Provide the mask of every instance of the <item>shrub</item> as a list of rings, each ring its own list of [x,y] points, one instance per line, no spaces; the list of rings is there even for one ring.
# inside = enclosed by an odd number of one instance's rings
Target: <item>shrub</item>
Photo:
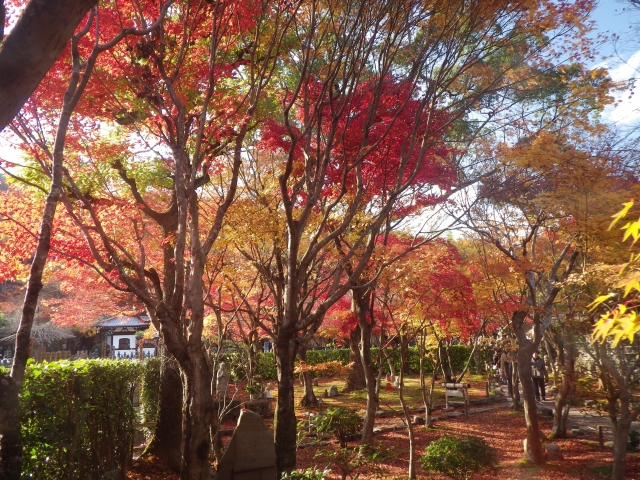
[[[326,363],[339,362],[343,365],[349,364],[349,349],[342,348],[338,349],[314,350],[307,350],[307,366],[313,366]],[[256,373],[264,379],[276,379],[276,373],[273,352],[258,352],[257,357]],[[469,358],[471,348],[465,345],[452,345],[450,349],[452,367],[455,372],[461,372]],[[409,347],[408,366],[410,373],[419,373],[419,353],[417,347]],[[399,371],[401,361],[399,348],[390,350],[391,361],[395,368]],[[480,350],[480,356],[483,361],[491,361],[492,355],[492,349]],[[425,358],[425,370],[428,374],[433,372],[433,365]],[[379,348],[371,348],[371,354],[376,368],[375,361],[378,357]],[[388,365],[384,363],[383,372],[389,373]],[[330,376],[331,372],[327,372],[323,375]],[[434,350],[435,346],[429,349]]]
[[[151,357],[144,360],[142,369],[140,398],[142,418],[144,422],[157,422],[158,411],[160,400],[160,381],[161,357]]]
[[[306,470],[300,471],[295,470],[291,472],[282,474],[281,480],[323,480],[328,477],[331,471],[325,468],[324,470],[320,470],[314,467],[315,468],[307,468]]]
[[[316,427],[318,432],[326,432],[333,433],[337,438],[341,448],[346,448],[347,442],[355,438],[362,430],[362,421],[355,410],[342,407],[336,408],[329,408],[324,415],[319,416],[316,422]]]
[[[71,480],[82,480],[98,478],[124,478],[133,447],[133,428],[135,420],[135,412],[132,404],[134,388],[141,375],[141,366],[137,361],[91,360],[62,361],[38,364],[32,363],[27,368],[21,400],[23,449],[23,472],[27,478]]]
[[[471,436],[460,438],[445,436],[430,443],[426,449],[425,455],[420,458],[423,468],[446,475],[456,480],[467,480],[475,473],[485,469],[495,469],[498,463],[496,450],[485,442],[482,438]]]
[[[370,446],[363,452],[359,447],[351,448],[340,447],[323,449],[318,451],[314,456],[325,459],[330,465],[338,469],[342,480],[353,477],[357,479],[359,475],[354,475],[357,471],[366,469],[368,475],[378,476],[382,473],[379,464],[388,457],[389,451],[384,451],[378,446]]]

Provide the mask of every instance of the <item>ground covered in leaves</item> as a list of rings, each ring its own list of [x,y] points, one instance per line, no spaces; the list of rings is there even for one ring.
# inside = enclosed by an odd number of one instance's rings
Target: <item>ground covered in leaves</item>
[[[529,466],[522,461],[522,441],[526,435],[524,413],[513,412],[508,408],[496,408],[490,411],[473,414],[466,420],[460,417],[438,421],[435,428],[415,427],[418,456],[422,455],[430,442],[444,435],[475,435],[483,438],[498,451],[499,464],[498,471],[475,475],[473,479],[534,479],[538,480],[589,479],[608,479],[611,472],[612,453],[610,449],[601,452],[594,434],[578,437],[570,435],[568,439],[553,440],[562,450],[563,460],[549,462],[543,467]],[[358,473],[361,478],[406,478],[409,458],[407,430],[403,429],[375,435],[376,439],[385,455],[372,467],[365,467]],[[128,478],[132,480],[178,480],[178,476],[166,471],[158,458],[136,460]],[[337,447],[333,445],[318,447],[312,446],[298,450],[298,468],[302,470],[308,467],[326,468],[327,462],[321,451]],[[640,479],[640,453],[631,453],[627,456],[628,466],[627,479]],[[447,477],[423,470],[418,461],[417,472],[419,478],[443,479]],[[344,402],[356,408],[361,399],[342,395],[331,402]],[[400,416],[376,420],[376,425],[397,424],[403,422]],[[545,417],[540,417],[541,431],[546,435],[550,434],[552,423]],[[330,465],[331,473],[327,478],[340,478],[340,471]],[[225,422],[224,428],[233,428],[231,422]],[[302,409],[299,413],[299,419],[305,418]],[[266,420],[267,425],[272,428],[272,420]],[[356,447],[358,442],[352,442],[350,446]],[[225,444],[231,439],[227,435]]]

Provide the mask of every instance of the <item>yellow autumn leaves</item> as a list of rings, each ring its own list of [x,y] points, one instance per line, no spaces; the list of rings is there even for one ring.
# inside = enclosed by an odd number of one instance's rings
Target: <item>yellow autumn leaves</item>
[[[615,287],[624,289],[621,301],[607,312],[601,315],[594,328],[594,336],[596,340],[604,341],[607,337],[612,337],[614,345],[624,339],[633,341],[635,335],[640,329],[640,321],[637,310],[640,305],[640,253],[632,253],[628,262],[624,264],[619,274],[621,280]],[[640,219],[628,222],[622,227],[624,231],[623,242],[632,237],[632,247],[640,237]],[[592,311],[606,307],[606,302],[616,297],[615,293],[611,292],[596,298],[590,305]],[[610,229],[627,215],[634,204],[634,200],[624,203],[624,208],[613,216],[613,220],[609,228]]]

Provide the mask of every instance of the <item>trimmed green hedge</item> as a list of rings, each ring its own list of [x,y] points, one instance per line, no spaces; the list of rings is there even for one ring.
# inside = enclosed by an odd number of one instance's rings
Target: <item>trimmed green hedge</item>
[[[311,350],[307,350],[307,361],[309,365],[313,365],[333,361],[339,361],[346,365],[349,361],[349,349],[343,348],[341,349]],[[257,374],[264,379],[275,379],[276,375],[273,352],[259,352],[258,357]],[[450,347],[450,352],[452,367],[456,373],[462,371],[471,352],[471,348],[465,345],[454,345]],[[419,355],[417,347],[409,347],[409,353],[408,366],[411,373],[419,373]],[[399,370],[401,362],[399,347],[391,350],[391,361],[396,369]],[[492,353],[490,349],[480,351],[481,360],[490,362]],[[432,373],[433,369],[433,365],[425,358],[425,369],[427,373]],[[372,357],[375,361],[378,356],[378,348],[371,348]],[[389,373],[388,365],[385,364],[384,369],[385,373]]]
[[[144,359],[142,367],[141,378],[140,399],[142,422],[156,422],[160,403],[160,394],[161,356]]]
[[[24,478],[76,480],[124,478],[133,448],[133,428],[136,418],[133,406],[133,397],[135,386],[140,379],[143,367],[140,363],[126,360],[98,360],[62,361],[38,364],[32,363],[27,368],[21,400],[23,448],[23,474]]]

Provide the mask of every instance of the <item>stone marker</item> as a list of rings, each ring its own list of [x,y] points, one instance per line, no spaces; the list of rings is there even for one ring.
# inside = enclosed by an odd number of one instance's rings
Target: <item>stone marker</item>
[[[533,457],[532,456],[528,450],[527,445],[527,440],[526,437],[523,441],[523,445],[524,457],[526,461],[533,461]]]
[[[537,407],[538,412],[546,416],[553,417],[553,409],[545,406],[539,405]]]
[[[413,419],[413,423],[416,425],[425,425],[425,418],[421,416],[414,416]]]
[[[229,445],[218,467],[218,472],[214,480],[276,480],[276,457],[273,436],[265,425],[259,414],[243,409],[240,416]]]
[[[583,431],[579,428],[575,428],[571,429],[571,434],[578,436],[582,436],[585,435]]]
[[[545,447],[545,451],[546,459],[549,460],[562,460],[563,458],[560,447],[558,445],[554,444],[547,444]]]
[[[329,390],[329,397],[337,397],[339,394],[337,387],[338,386],[332,385]]]
[[[269,383],[265,388],[263,394],[262,393],[262,398],[267,399],[272,399],[274,398],[270,390],[271,388],[271,383]]]
[[[319,381],[317,378],[313,380],[313,386],[319,386]]]

